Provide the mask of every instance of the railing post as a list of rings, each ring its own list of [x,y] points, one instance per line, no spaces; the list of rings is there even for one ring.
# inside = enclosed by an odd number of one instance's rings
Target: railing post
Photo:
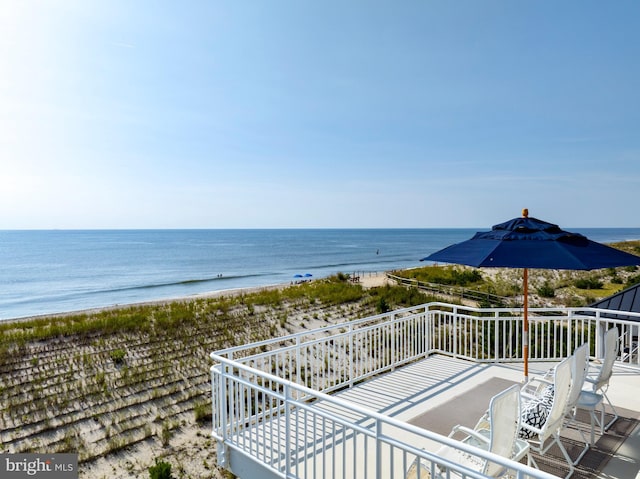
[[[395,316],[395,312],[389,315],[390,320],[389,323],[390,324],[392,333],[390,339],[391,343],[390,348],[391,346],[391,371],[395,371],[396,359],[396,331]]]
[[[300,336],[296,336],[296,380],[299,384],[303,384],[302,380],[301,371],[301,361],[300,340]],[[305,381],[306,379],[306,370],[305,372]]]
[[[596,359],[602,359],[604,356],[604,338],[606,331],[606,324],[601,320],[600,311],[596,311],[596,342],[595,355]]]
[[[428,357],[433,349],[433,314],[431,314],[431,311],[428,306],[425,305],[424,310],[424,315],[425,319],[424,323],[425,327],[425,333],[427,336],[425,347],[426,352],[425,357]]]
[[[382,479],[382,442],[381,438],[382,432],[382,423],[379,417],[376,421],[376,471],[375,475],[376,479]]]
[[[458,319],[458,308],[454,306],[453,311],[453,332],[451,340],[453,343],[452,354],[453,352],[453,357],[457,357],[457,352],[458,348],[457,347],[458,343],[457,341]]]
[[[494,344],[493,362],[498,362],[499,346],[499,338],[502,334],[499,334],[500,326],[499,320],[500,316],[498,311],[494,311],[494,322],[493,326]]]
[[[352,388],[354,383],[355,368],[354,361],[354,355],[355,343],[353,331],[353,327],[350,322],[348,326],[349,342],[349,353],[348,357],[349,363],[349,372],[348,370],[349,378],[349,388]]]
[[[228,461],[227,447],[228,435],[227,394],[226,390],[227,382],[227,376],[226,371],[228,366],[224,363],[220,365],[220,377],[218,391],[219,396],[218,398],[220,422],[219,426],[221,429],[222,442],[218,448],[218,461],[220,465],[226,468],[229,466]]]
[[[291,451],[292,447],[291,434],[291,423],[290,416],[291,408],[290,410],[291,396],[290,385],[285,383],[284,389],[285,411],[285,473],[286,477],[292,476]]]

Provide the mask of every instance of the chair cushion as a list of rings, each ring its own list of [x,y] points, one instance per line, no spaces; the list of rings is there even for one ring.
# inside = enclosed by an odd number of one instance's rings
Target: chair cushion
[[[538,429],[541,429],[544,425],[546,421],[553,402],[553,386],[546,386],[539,395],[523,403],[521,415],[521,422],[529,425]],[[535,437],[536,433],[524,427],[520,429],[518,434],[520,438],[529,439]]]

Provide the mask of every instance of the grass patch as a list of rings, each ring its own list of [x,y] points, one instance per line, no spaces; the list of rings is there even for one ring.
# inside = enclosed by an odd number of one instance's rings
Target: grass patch
[[[483,283],[483,277],[481,273],[478,269],[464,268],[457,266],[428,266],[426,267],[413,269],[404,271],[400,273],[401,276],[414,279],[423,282],[467,287]]]

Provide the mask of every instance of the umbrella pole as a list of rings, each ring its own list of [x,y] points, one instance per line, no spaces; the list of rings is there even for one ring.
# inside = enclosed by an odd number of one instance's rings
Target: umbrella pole
[[[524,267],[524,274],[523,278],[524,288],[524,311],[523,334],[523,345],[524,367],[524,375],[525,383],[528,379],[528,375],[529,339],[528,308],[528,269]]]

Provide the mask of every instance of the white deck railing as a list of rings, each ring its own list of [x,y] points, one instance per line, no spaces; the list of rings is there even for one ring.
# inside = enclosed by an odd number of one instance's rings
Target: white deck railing
[[[489,454],[431,432],[371,411],[329,395],[333,391],[349,387],[360,381],[436,353],[482,362],[522,362],[522,319],[520,310],[470,308],[439,303],[428,304],[212,353],[213,437],[218,440],[218,463],[230,468],[230,454],[235,453],[259,466],[267,477],[305,478],[402,478],[411,464],[418,456],[435,468],[466,473],[466,477],[483,477],[446,462],[421,448],[421,444],[428,441],[460,448],[471,454],[510,466],[518,477],[552,477],[543,473]],[[555,361],[570,355],[577,346],[589,340],[592,356],[601,357],[603,333],[612,326],[619,327],[621,338],[620,362],[639,367],[637,344],[640,322],[604,318],[617,312],[591,309],[538,309],[530,310],[529,350],[531,361]]]

